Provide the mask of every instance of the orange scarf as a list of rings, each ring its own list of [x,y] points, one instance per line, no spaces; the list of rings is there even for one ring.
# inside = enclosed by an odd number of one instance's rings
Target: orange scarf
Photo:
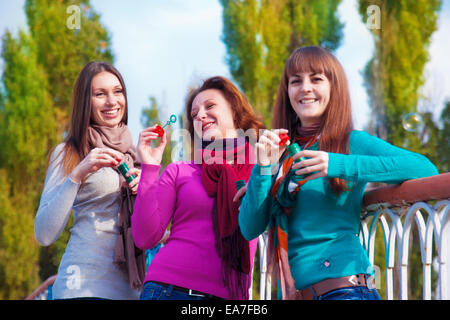
[[[279,279],[283,300],[299,299],[295,286],[295,282],[290,271],[288,256],[288,217],[294,208],[296,199],[296,195],[300,188],[306,181],[296,179],[295,172],[291,172],[291,168],[293,164],[293,159],[289,156],[285,156],[282,162],[274,184],[270,192],[275,202],[279,204],[277,207],[281,209],[272,215],[272,226],[269,232],[269,258],[269,270],[274,270]],[[307,137],[297,137],[296,140],[303,148],[301,149],[306,149],[313,145],[317,142],[317,136],[309,136]]]

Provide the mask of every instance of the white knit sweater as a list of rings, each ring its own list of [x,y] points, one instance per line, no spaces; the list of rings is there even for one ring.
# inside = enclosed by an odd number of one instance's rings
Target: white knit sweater
[[[70,238],[58,269],[58,275],[53,287],[53,298],[62,299],[84,297],[97,297],[109,299],[138,299],[140,293],[130,288],[126,275],[113,264],[114,249],[118,233],[117,221],[120,203],[120,185],[118,172],[111,168],[103,168],[88,176],[83,185],[77,184],[63,174],[62,165],[62,152],[63,144],[59,144],[51,156],[51,160],[47,173],[38,211],[35,218],[35,237],[40,244],[47,246],[54,242],[65,228],[71,212],[73,209],[74,221]]]

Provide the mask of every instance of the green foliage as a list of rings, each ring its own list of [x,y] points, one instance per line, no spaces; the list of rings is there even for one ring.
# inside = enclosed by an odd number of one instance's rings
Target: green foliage
[[[20,181],[29,181],[34,178],[42,185],[42,178],[45,172],[46,158],[48,151],[55,143],[56,126],[51,98],[47,92],[48,84],[44,70],[37,64],[36,49],[33,39],[20,31],[19,40],[14,40],[9,32],[3,38],[3,49],[2,56],[5,62],[5,68],[2,80],[5,90],[3,98],[1,138],[3,142],[1,152],[2,166],[14,173],[14,178]],[[17,184],[14,188],[22,188]]]
[[[33,202],[23,194],[12,194],[10,190],[16,181],[10,181],[6,170],[0,167],[0,299],[20,299],[25,297],[37,286],[38,282],[37,272],[38,268],[37,261],[39,249],[33,235],[33,217],[30,213]],[[20,206],[15,205],[20,202]]]
[[[52,109],[52,101],[46,90],[48,86],[44,71],[37,63],[36,48],[32,38],[21,31],[17,40],[12,38],[11,34],[7,32],[3,38],[3,46],[2,57],[5,62],[5,71],[2,78],[4,90],[2,97],[0,116],[0,134],[2,145],[0,152],[0,186],[0,272],[2,276],[0,282],[0,297],[12,299],[24,298],[38,282],[38,265],[39,247],[34,239],[33,222],[39,196],[39,189],[42,187],[45,173],[47,151],[55,143],[56,125]]]
[[[57,117],[60,127],[57,132],[61,135],[67,123],[70,110],[73,86],[77,76],[85,64],[93,60],[113,62],[110,39],[107,30],[99,22],[100,16],[91,8],[89,0],[76,1],[72,0],[27,0],[25,6],[29,29],[37,45],[39,63],[46,70],[50,86],[49,90],[56,108]],[[71,15],[67,13],[67,8],[71,5],[78,5],[81,10],[80,29],[72,29],[67,27],[67,22]]]
[[[342,35],[342,25],[338,19],[336,9],[341,0],[322,0],[310,1],[288,0],[248,0],[244,1],[236,0],[220,0],[223,7],[223,32],[222,39],[226,46],[227,52],[227,64],[234,79],[247,96],[254,107],[263,117],[266,126],[270,127],[271,117],[271,110],[275,99],[276,93],[285,62],[293,50],[300,46],[313,45],[320,45],[332,51],[339,46]]]
[[[76,77],[86,63],[93,60],[102,60],[112,62],[113,58],[111,53],[108,33],[99,23],[99,15],[92,10],[88,0],[73,1],[27,0],[25,6],[30,34],[21,32],[16,40],[8,31],[3,37],[2,57],[4,61],[4,71],[0,88],[0,140],[2,145],[0,155],[0,299],[14,299],[23,298],[36,288],[37,284],[56,272],[69,236],[70,223],[57,241],[52,246],[41,248],[34,239],[34,216],[38,206],[45,176],[47,156],[52,148],[60,141],[67,124],[73,87]],[[81,8],[81,18],[80,29],[71,29],[67,27],[67,6],[74,4]]]
[[[374,121],[371,125],[377,135],[396,145],[406,146],[406,140],[409,140],[409,147],[413,149],[419,149],[420,141],[418,135],[410,135],[401,127],[402,118],[407,112],[416,112],[419,98],[419,89],[424,83],[423,69],[429,58],[428,47],[430,43],[432,34],[437,28],[437,18],[441,3],[441,0],[404,0],[398,1],[378,0],[374,1],[359,0],[359,9],[364,23],[368,19],[366,10],[369,5],[378,5],[381,13],[381,29],[371,29],[375,40],[375,52],[373,58],[366,67],[364,75],[365,81],[371,102],[374,115]]]

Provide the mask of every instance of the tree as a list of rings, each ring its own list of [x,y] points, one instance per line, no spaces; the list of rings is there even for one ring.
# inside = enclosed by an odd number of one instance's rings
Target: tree
[[[29,293],[31,288],[37,284],[39,248],[34,238],[33,223],[36,206],[44,180],[46,165],[47,152],[55,142],[56,132],[56,123],[53,110],[52,100],[47,91],[48,85],[45,72],[37,62],[37,52],[34,40],[23,32],[19,33],[19,39],[14,39],[8,31],[3,38],[3,46],[2,57],[5,63],[5,68],[2,78],[3,85],[0,106],[0,136],[2,147],[0,151],[0,183],[1,187],[0,216],[0,297],[12,299],[22,298]]]
[[[403,116],[410,112],[417,112],[417,106],[419,98],[419,89],[424,83],[424,67],[429,58],[428,49],[432,34],[437,28],[437,17],[441,4],[441,0],[403,0],[397,1],[379,0],[375,1],[359,0],[359,10],[364,22],[368,19],[367,10],[370,5],[377,5],[380,9],[381,29],[371,28],[375,43],[374,57],[369,61],[364,73],[364,77],[374,116],[371,125],[374,132],[380,137],[394,144],[418,149],[420,145],[419,136],[411,135],[400,126]]]
[[[85,64],[93,60],[99,60],[113,62],[110,39],[107,30],[99,23],[100,16],[92,8],[89,0],[76,1],[72,0],[27,0],[25,6],[27,19],[30,32],[37,45],[38,63],[42,65],[48,76],[48,80],[52,85],[48,88],[55,106],[56,116],[59,124],[58,133],[61,137],[68,122],[73,86],[77,76]],[[71,16],[79,14],[80,21],[79,26],[71,26]],[[80,10],[69,14],[68,9],[72,4]]]
[[[222,39],[226,46],[227,52],[227,63],[234,79],[247,96],[254,107],[262,115],[266,125],[270,127],[271,117],[271,111],[285,62],[293,50],[300,46],[311,45],[319,45],[330,50],[334,50],[339,46],[342,35],[342,24],[338,19],[336,9],[341,0],[322,0],[310,1],[288,0],[248,0],[244,1],[236,0],[220,0],[223,7],[223,32]]]

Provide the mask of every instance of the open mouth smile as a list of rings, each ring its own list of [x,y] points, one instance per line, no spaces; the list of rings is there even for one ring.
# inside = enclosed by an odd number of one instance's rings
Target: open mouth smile
[[[302,104],[311,104],[319,100],[314,98],[310,98],[308,99],[303,99],[299,101]]]
[[[120,110],[120,108],[115,108],[117,109],[110,109],[101,111],[101,113],[107,117],[114,117],[118,115]]]
[[[203,132],[206,131],[214,125],[214,122],[210,122],[202,125],[202,130]]]

